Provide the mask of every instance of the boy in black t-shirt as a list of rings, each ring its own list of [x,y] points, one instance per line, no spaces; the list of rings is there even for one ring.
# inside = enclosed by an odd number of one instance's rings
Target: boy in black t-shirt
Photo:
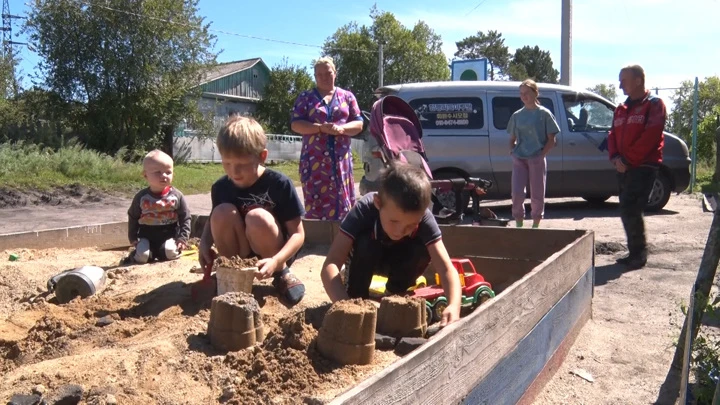
[[[297,253],[304,243],[304,231],[301,218],[304,214],[304,208],[290,179],[284,175],[263,166],[268,154],[266,147],[267,139],[261,126],[251,118],[238,116],[230,118],[218,134],[217,143],[226,175],[213,184],[211,191],[212,211],[201,237],[199,258],[201,266],[211,265],[213,260],[211,248],[214,243],[220,256],[259,257],[257,279],[273,278],[273,284],[280,294],[293,306],[304,297],[305,287],[289,269]]]
[[[431,185],[424,171],[408,164],[396,163],[381,174],[379,192],[368,194],[358,201],[341,223],[340,230],[330,248],[321,272],[321,277],[326,291],[332,302],[350,298],[368,298],[373,273],[388,276],[386,291],[392,294],[403,294],[424,271],[432,259],[439,275],[448,300],[448,306],[444,312],[440,325],[444,326],[459,319],[460,303],[460,282],[441,238],[441,232],[429,208],[431,198]],[[347,267],[347,290],[341,279],[339,269],[345,263]]]

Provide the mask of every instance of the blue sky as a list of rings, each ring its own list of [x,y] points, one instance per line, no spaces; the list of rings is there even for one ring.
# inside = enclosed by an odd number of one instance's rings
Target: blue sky
[[[322,43],[342,25],[355,21],[360,25],[372,23],[368,13],[374,3],[382,10],[392,12],[406,27],[412,27],[418,20],[423,20],[442,37],[444,50],[449,59],[456,50],[455,42],[480,31],[495,30],[502,32],[511,51],[526,45],[537,46],[550,51],[556,69],[560,70],[560,42],[561,0],[411,0],[359,0],[343,2],[301,2],[284,0],[262,1],[237,1],[232,7],[227,0],[200,0],[200,12],[214,29],[240,35],[233,35],[216,32],[218,50],[222,49],[219,62],[260,57],[272,68],[286,56],[291,64],[309,66],[311,60],[318,57]],[[720,0],[692,0],[685,2],[674,0],[579,0],[575,0],[573,6],[573,86],[585,87],[600,83],[616,83],[619,68],[629,63],[639,63],[646,69],[648,87],[677,87],[682,80],[692,80],[720,74]],[[37,56],[25,47],[19,47],[23,61],[21,66],[25,75],[33,71],[38,60]],[[28,9],[23,0],[10,0],[11,13],[23,15]],[[241,35],[261,37],[318,46],[311,47],[245,38]],[[660,96],[667,99],[671,91],[661,91]],[[19,22],[15,22],[14,31],[19,32]]]

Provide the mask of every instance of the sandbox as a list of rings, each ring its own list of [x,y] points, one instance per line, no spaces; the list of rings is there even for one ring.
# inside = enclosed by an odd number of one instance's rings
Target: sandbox
[[[376,349],[373,364],[344,366],[318,356],[314,347],[318,325],[326,299],[321,292],[309,294],[295,311],[282,307],[268,283],[256,283],[252,293],[259,293],[266,336],[262,344],[234,353],[215,352],[206,335],[210,307],[191,304],[187,285],[202,276],[188,273],[189,262],[176,261],[164,267],[111,268],[113,284],[106,293],[60,306],[46,301],[33,289],[43,285],[44,274],[20,283],[26,291],[18,298],[11,289],[8,299],[11,315],[0,326],[0,386],[0,400],[16,392],[29,394],[32,386],[43,383],[51,391],[62,383],[85,384],[87,403],[103,403],[106,395],[114,395],[120,403],[245,403],[255,400],[279,403],[372,403],[395,404],[441,403],[498,404],[529,403],[558,367],[585,321],[590,317],[594,269],[593,232],[574,230],[537,230],[488,227],[443,227],[443,238],[451,257],[467,257],[492,285],[496,296],[404,357]],[[0,275],[31,270],[22,267],[24,255],[53,255],[52,250],[33,251],[28,249],[85,249],[87,256],[115,255],[119,260],[126,250],[126,223],[116,223],[0,236],[0,253],[20,252],[21,262],[1,262]],[[339,228],[335,223],[305,220],[306,236],[305,257],[300,258],[294,268],[307,262],[308,270],[300,275],[307,280],[318,277],[323,254]],[[151,292],[133,285],[164,277]],[[303,376],[291,373],[297,369],[317,371]],[[78,259],[66,268],[88,264]],[[95,252],[87,247],[121,250]],[[269,378],[276,378],[277,384],[259,383]],[[72,365],[82,366],[85,370],[71,370]],[[196,230],[203,217],[194,220]],[[6,295],[0,288],[0,301]],[[432,280],[432,271],[425,278]]]

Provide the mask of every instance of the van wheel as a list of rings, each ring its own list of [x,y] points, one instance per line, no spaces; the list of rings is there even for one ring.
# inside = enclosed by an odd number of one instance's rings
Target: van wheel
[[[644,211],[651,212],[656,212],[661,210],[668,202],[672,191],[670,179],[661,170],[657,175],[655,180]]]
[[[603,203],[608,200],[611,196],[604,196],[600,197],[581,197],[589,203],[593,205],[599,205]]]

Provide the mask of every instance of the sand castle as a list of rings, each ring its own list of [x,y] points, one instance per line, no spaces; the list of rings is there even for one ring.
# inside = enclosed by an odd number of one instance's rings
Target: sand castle
[[[212,298],[210,318],[208,325],[208,334],[211,344],[219,350],[230,351],[240,350],[262,342],[264,338],[264,330],[260,315],[260,309],[258,303],[252,295],[242,292],[231,292]]]
[[[426,305],[424,299],[398,296],[391,296],[382,298],[378,312],[377,327],[377,331],[382,334],[395,337],[424,337],[427,330],[427,324]]]
[[[375,348],[375,334],[377,318],[377,309],[372,303],[358,299],[353,300],[339,301],[333,304],[324,317],[317,339],[317,349],[324,356],[344,365],[351,364],[372,364]]]

